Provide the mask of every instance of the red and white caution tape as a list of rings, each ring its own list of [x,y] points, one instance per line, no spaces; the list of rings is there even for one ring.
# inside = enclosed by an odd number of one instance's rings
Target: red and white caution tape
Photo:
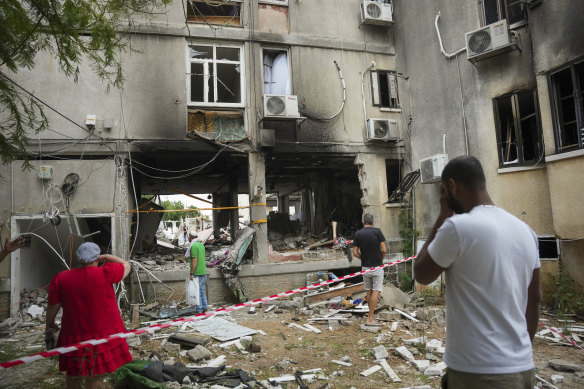
[[[584,348],[577,344],[572,340],[568,338],[560,332],[555,329],[555,328],[547,326],[541,323],[539,323],[539,325],[550,331],[555,333],[564,339],[568,341],[573,345],[578,348],[582,350],[584,350]]]
[[[396,265],[413,259],[416,257],[413,256],[376,267],[354,273],[331,280],[318,283],[247,302],[238,304],[208,312],[160,323],[123,333],[114,334],[103,338],[89,340],[79,343],[57,348],[28,356],[24,356],[7,362],[0,363],[0,371],[23,364],[28,363],[58,355],[65,354],[88,347],[92,347],[115,340],[134,337],[146,333],[153,333],[162,329],[174,326],[179,326],[186,322],[191,322],[196,321],[237,310],[300,293],[305,292],[329,284],[334,283],[378,270]]]

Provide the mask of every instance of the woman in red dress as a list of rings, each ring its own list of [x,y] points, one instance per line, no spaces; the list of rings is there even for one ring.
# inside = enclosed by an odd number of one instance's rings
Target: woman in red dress
[[[58,347],[65,346],[126,331],[122,321],[112,284],[120,282],[128,275],[131,269],[129,263],[121,258],[111,255],[100,255],[100,248],[95,243],[87,242],[80,245],[76,253],[81,267],[58,273],[50,285],[46,321],[47,330],[59,330],[54,319],[62,306],[63,312],[60,332],[57,343]],[[113,372],[122,365],[132,360],[126,340],[120,339],[94,346],[90,345],[79,350],[59,356],[59,370],[66,372],[67,388],[80,388],[85,378],[87,388],[96,388],[100,386],[104,374]],[[97,266],[103,262],[103,266]]]

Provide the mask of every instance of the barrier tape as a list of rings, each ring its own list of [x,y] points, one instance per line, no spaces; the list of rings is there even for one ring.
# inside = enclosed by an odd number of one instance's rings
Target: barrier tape
[[[545,325],[541,323],[539,323],[539,325],[557,334],[564,339],[568,341],[573,345],[578,348],[582,350],[584,350],[584,348],[577,344],[572,340],[568,338],[561,333],[555,329],[551,327]]]
[[[364,270],[334,279],[325,281],[292,290],[242,303],[218,309],[214,311],[203,313],[188,317],[180,318],[162,323],[153,324],[149,326],[123,333],[114,334],[107,337],[89,340],[39,353],[21,357],[7,362],[0,363],[0,371],[23,364],[30,363],[43,359],[58,355],[62,355],[85,348],[89,346],[96,346],[114,340],[131,338],[146,333],[153,333],[162,329],[182,325],[183,323],[196,321],[237,310],[300,293],[302,293],[328,284],[335,283],[351,278],[412,260],[416,257],[414,256],[403,259],[379,266]]]
[[[184,212],[218,210],[234,210],[241,209],[250,208],[254,206],[266,206],[266,203],[254,203],[246,206],[234,206],[224,207],[202,208],[178,209],[171,209],[155,210],[157,209],[151,210],[140,210],[134,209],[125,212],[127,213],[155,213],[178,212]]]

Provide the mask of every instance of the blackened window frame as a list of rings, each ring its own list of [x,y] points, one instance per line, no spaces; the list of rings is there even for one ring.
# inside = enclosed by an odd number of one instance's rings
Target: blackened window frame
[[[518,90],[498,96],[493,99],[493,107],[494,111],[498,159],[499,157],[499,167],[504,168],[526,166],[534,166],[544,159],[545,151],[543,140],[541,121],[541,116],[539,106],[537,89],[529,89],[527,90]],[[538,143],[538,154],[535,159],[525,160],[525,151],[523,141],[521,122],[529,117],[522,116],[519,107],[519,95],[532,95],[534,106],[534,114],[536,117],[536,132],[535,136]],[[511,98],[511,102],[513,121],[513,127],[515,135],[515,140],[517,148],[517,162],[505,162],[504,158],[502,145],[504,141],[502,138],[502,126],[499,108],[499,102],[506,98]]]
[[[550,100],[554,130],[554,135],[556,150],[558,154],[584,149],[584,80],[579,79],[575,69],[577,65],[584,66],[584,58],[579,58],[549,72],[548,75],[548,83],[550,96]],[[559,93],[557,83],[553,77],[568,69],[570,70],[572,85],[572,95],[574,99],[578,144],[565,146],[562,145],[563,133],[560,108],[559,100],[561,100]],[[579,100],[582,100],[582,103],[578,104]]]
[[[397,79],[397,72],[389,70],[376,70],[370,70],[370,75],[371,97],[372,106],[378,107],[382,109],[394,109],[398,110],[402,108],[401,107],[399,97],[399,91]],[[388,98],[388,102],[387,106],[382,104],[381,87],[381,82],[380,77],[383,73],[387,78]],[[392,99],[390,94],[389,75],[393,76],[394,80],[395,90],[395,104],[391,104]],[[377,89],[376,91],[373,85],[377,85]],[[374,84],[374,78],[376,79],[376,83]]]
[[[494,23],[501,20],[506,19],[508,23],[510,29],[518,28],[527,24],[528,20],[527,4],[523,0],[480,0],[481,16],[481,20],[484,26]],[[519,5],[522,9],[523,14],[523,18],[512,23],[509,19],[509,8],[516,5]],[[487,11],[485,5],[486,1],[490,1],[492,5],[496,5],[497,11],[497,20],[487,20]]]

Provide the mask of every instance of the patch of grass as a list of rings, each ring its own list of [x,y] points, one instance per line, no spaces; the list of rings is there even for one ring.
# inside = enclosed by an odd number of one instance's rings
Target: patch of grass
[[[416,374],[415,376],[416,380],[423,384],[428,384],[430,383],[430,379],[429,377],[424,375],[425,374]]]
[[[332,345],[332,350],[334,353],[343,354],[345,351],[344,345],[343,344],[335,343],[333,344]]]
[[[358,351],[360,355],[367,358],[368,357],[373,357],[373,353],[371,349],[369,348],[360,348]]]
[[[557,275],[546,273],[543,277],[541,282],[542,298],[542,306],[547,309],[557,314],[558,318],[562,318],[566,314],[575,314],[580,317],[584,317],[584,289],[580,286],[567,274]]]

